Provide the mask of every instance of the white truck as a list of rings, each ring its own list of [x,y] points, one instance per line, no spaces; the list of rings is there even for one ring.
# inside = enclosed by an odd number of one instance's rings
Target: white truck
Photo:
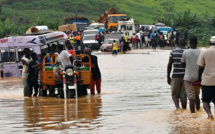
[[[124,34],[128,34],[129,38],[130,39],[133,34],[134,32],[135,34],[135,28],[134,19],[132,18],[128,20],[125,20],[121,21],[123,20],[118,21],[118,28],[117,32],[121,32],[123,37],[124,36],[126,35]]]

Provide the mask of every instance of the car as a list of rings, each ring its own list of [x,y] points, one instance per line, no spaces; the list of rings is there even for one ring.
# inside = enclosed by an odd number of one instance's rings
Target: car
[[[118,46],[118,52],[122,51],[122,46],[120,42],[120,38],[116,38],[110,37],[108,39],[107,37],[104,41],[104,42],[100,48],[102,52],[112,52],[112,48],[113,40],[115,40]]]
[[[96,39],[95,41],[95,35],[97,34],[86,34],[85,36],[84,34],[82,41],[84,46],[88,48],[91,48],[93,50],[98,50],[100,47],[99,43]]]

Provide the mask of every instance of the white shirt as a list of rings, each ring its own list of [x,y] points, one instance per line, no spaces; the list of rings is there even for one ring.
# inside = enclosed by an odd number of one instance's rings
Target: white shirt
[[[29,71],[29,67],[27,65],[23,65],[22,75],[22,79],[27,79],[29,74],[28,69]],[[25,60],[28,65],[32,59],[31,58],[29,59],[24,56],[23,56],[22,60]]]
[[[137,35],[140,40],[141,38],[141,34],[139,33],[135,34]]]
[[[211,47],[206,50],[202,52],[201,53],[198,59],[197,64],[198,65],[202,67],[204,67],[204,72],[202,76],[202,79],[201,84],[205,86],[215,86],[215,46],[209,46]]]
[[[58,61],[61,62],[61,66],[60,67],[62,71],[64,69],[66,65],[71,65],[71,62],[69,57],[72,55],[68,53],[68,51],[63,50],[63,52],[62,50],[60,54],[58,54]]]

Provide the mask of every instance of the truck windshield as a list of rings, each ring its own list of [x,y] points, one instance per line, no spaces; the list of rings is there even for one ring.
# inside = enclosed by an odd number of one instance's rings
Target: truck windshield
[[[122,20],[128,17],[126,16],[110,16],[109,18],[109,22],[112,23],[118,23],[118,20]]]
[[[16,53],[15,49],[2,49],[1,52],[1,59],[2,63],[9,62],[16,62]]]
[[[121,31],[126,31],[126,25],[121,25]]]

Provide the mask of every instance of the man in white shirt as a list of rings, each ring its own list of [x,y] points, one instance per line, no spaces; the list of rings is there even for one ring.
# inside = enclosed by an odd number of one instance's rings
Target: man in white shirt
[[[212,37],[211,37],[210,41],[211,47],[206,50],[202,52],[201,53],[198,59],[197,64],[198,66],[199,64],[198,80],[201,81],[202,89],[202,95],[203,107],[207,114],[209,119],[213,119],[213,116],[211,112],[210,102],[212,101],[215,105],[215,36],[214,36]]]
[[[63,45],[59,45],[57,46],[58,58],[58,62],[60,62],[60,69],[62,70],[58,70],[55,66],[53,70],[53,71],[55,78],[55,80],[59,80],[59,76],[61,75],[62,71],[65,67],[65,66],[70,65],[71,65],[71,60],[73,60],[73,59],[72,55],[67,52],[69,51],[63,50]]]
[[[24,95],[25,97],[29,95],[29,90],[28,79],[29,71],[28,73],[29,66],[29,62],[32,60],[30,56],[30,49],[28,48],[24,48],[24,53],[25,57],[24,55],[23,58],[21,60],[23,65],[22,76],[23,83],[24,89]]]
[[[182,61],[182,67],[186,68],[185,69],[184,83],[187,96],[189,100],[190,105],[190,109],[191,113],[195,113],[195,107],[198,111],[200,108],[200,101],[199,96],[200,90],[200,86],[196,86],[192,84],[194,82],[198,80],[198,65],[196,64],[199,56],[200,55],[200,51],[201,50],[197,49],[197,38],[195,37],[191,37],[190,40],[190,49],[184,51],[183,53],[181,63]]]

